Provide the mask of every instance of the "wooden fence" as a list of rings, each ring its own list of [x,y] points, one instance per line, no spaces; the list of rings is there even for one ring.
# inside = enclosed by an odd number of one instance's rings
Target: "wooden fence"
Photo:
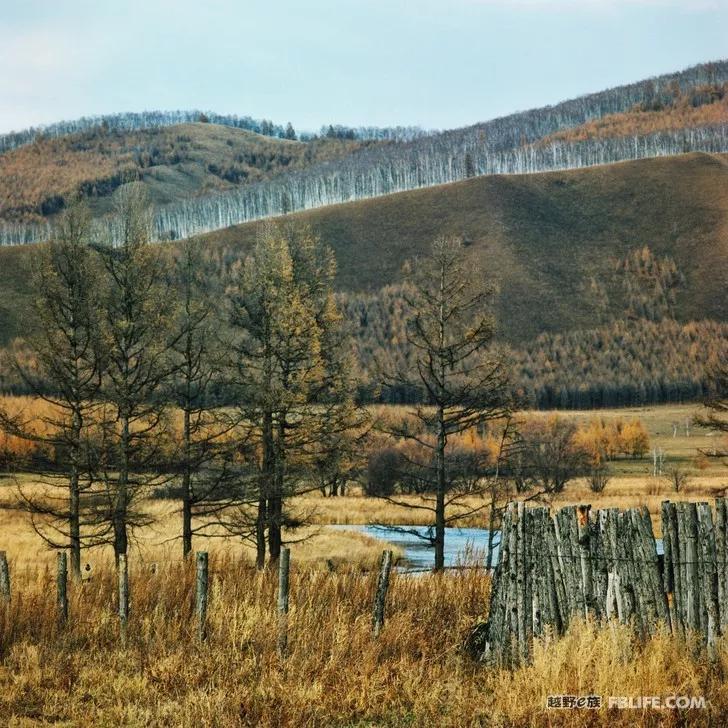
[[[286,656],[288,645],[288,627],[290,568],[290,548],[283,548],[279,562],[277,600],[278,630],[277,641],[278,653],[283,660]],[[207,639],[208,631],[207,615],[208,611],[209,583],[208,552],[197,552],[195,559],[196,567],[194,605],[198,641],[203,642]],[[130,611],[130,586],[128,560],[126,555],[120,555],[116,567],[116,584],[117,594],[116,609],[119,622],[119,639],[122,646],[126,646]],[[392,550],[385,550],[382,554],[376,590],[372,607],[372,623],[373,639],[378,638],[385,622],[385,607],[393,560]],[[73,615],[69,613],[67,554],[62,549],[57,555],[56,594],[56,607],[59,626],[63,628],[72,624]],[[8,560],[5,551],[0,551],[0,607],[8,606],[13,598]]]
[[[510,503],[504,516],[498,564],[493,577],[488,622],[475,628],[470,640],[470,648],[484,661],[511,667],[529,659],[534,639],[561,635],[576,616],[631,624],[644,638],[663,628],[681,636],[695,635],[712,651],[718,635],[728,633],[728,580],[727,565],[728,521],[725,499],[716,499],[715,514],[708,503],[666,502],[662,504],[662,527],[664,555],[659,555],[647,507],[626,510],[604,509],[593,512],[588,504],[561,508],[553,518],[547,508],[526,508],[523,503]]]

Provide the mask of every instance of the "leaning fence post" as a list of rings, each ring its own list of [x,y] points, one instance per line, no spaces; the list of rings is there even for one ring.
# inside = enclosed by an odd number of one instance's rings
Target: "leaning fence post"
[[[374,604],[373,619],[373,628],[374,638],[378,637],[384,622],[385,603],[389,584],[389,578],[393,554],[391,550],[386,550],[383,552]]]
[[[125,553],[118,556],[118,588],[119,606],[120,636],[122,644],[126,646],[128,617],[129,613],[129,591],[128,568],[127,557]]]
[[[201,643],[206,637],[206,629],[208,594],[208,552],[197,552],[196,557],[197,570],[196,573],[196,609],[198,625],[198,639]]]
[[[11,598],[10,576],[7,558],[5,551],[0,551],[0,600],[4,602],[9,602]]]
[[[58,619],[61,626],[66,624],[68,617],[68,606],[67,583],[68,572],[67,563],[67,555],[66,551],[59,551],[57,554],[57,593]]]
[[[287,633],[288,629],[289,589],[290,548],[282,548],[279,560],[278,610],[278,652],[280,657],[284,657],[287,651],[288,641]]]

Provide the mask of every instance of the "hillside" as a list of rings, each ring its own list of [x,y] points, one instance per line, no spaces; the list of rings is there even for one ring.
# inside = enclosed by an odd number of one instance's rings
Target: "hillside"
[[[547,145],[559,141],[568,142],[615,138],[633,136],[641,137],[649,134],[661,133],[728,123],[728,84],[716,85],[707,84],[694,87],[683,92],[676,88],[672,96],[662,97],[636,104],[631,110],[616,114],[608,114],[571,128],[562,130],[549,135],[538,141],[538,145]]]
[[[621,285],[615,273],[616,263],[635,249],[647,245],[655,256],[672,258],[686,281],[676,293],[674,317],[682,321],[707,318],[728,322],[728,298],[725,293],[728,258],[728,157],[722,155],[691,154],[674,157],[637,161],[581,170],[517,176],[487,176],[432,188],[294,214],[289,217],[311,224],[336,251],[340,290],[372,292],[401,280],[402,262],[417,255],[439,234],[458,234],[467,241],[469,254],[488,274],[501,282],[497,311],[503,339],[523,343],[544,332],[561,332],[592,327],[624,312]],[[251,223],[204,236],[206,240],[233,255],[253,242],[257,225]],[[592,279],[602,285],[609,301],[605,312],[603,297],[591,294]]]
[[[62,206],[71,186],[96,199],[121,179],[122,171],[154,182],[154,198],[159,204],[154,221],[154,235],[159,240],[184,238],[267,217],[459,181],[478,175],[534,173],[553,170],[574,169],[629,160],[674,155],[692,151],[728,153],[728,121],[722,101],[728,79],[728,61],[700,65],[678,72],[445,132],[422,133],[415,130],[350,130],[332,126],[320,137],[306,136],[305,150],[296,152],[269,136],[261,144],[277,146],[270,161],[265,153],[262,165],[248,162],[244,152],[223,154],[203,148],[189,173],[177,159],[178,150],[133,152],[134,143],[119,146],[114,159],[105,158],[98,172],[72,160],[70,167],[82,169],[61,191],[55,190],[70,175],[59,167],[66,165],[63,129],[81,128],[80,135],[103,140],[108,136],[156,132],[161,139],[175,134],[171,121],[200,117],[199,111],[110,116],[94,126],[91,119],[52,127],[62,149],[58,158],[58,144],[33,130],[1,138],[10,150],[9,173],[24,172],[16,179],[5,170],[10,185],[1,191],[6,215],[0,218],[0,245],[44,241],[51,233],[48,217]],[[242,132],[239,118],[210,115],[214,128]],[[114,221],[104,218],[98,222],[102,234],[114,236]],[[265,132],[272,134],[276,126],[266,123]],[[99,203],[96,210],[102,214],[107,208]],[[334,148],[322,142],[338,141]]]
[[[592,328],[624,313],[623,289],[615,268],[630,252],[648,245],[656,258],[671,258],[685,280],[676,290],[672,315],[679,321],[710,319],[728,322],[728,298],[725,294],[728,263],[728,157],[719,155],[690,154],[570,171],[517,176],[487,176],[456,183],[289,215],[291,219],[310,224],[335,250],[338,263],[338,286],[341,291],[377,293],[383,286],[400,283],[403,262],[418,255],[439,234],[458,234],[466,240],[470,257],[500,283],[497,311],[502,340],[518,344],[542,334]],[[23,318],[29,302],[28,269],[34,247],[0,247],[0,343],[4,343],[23,332]],[[257,223],[250,223],[203,236],[222,260],[241,254],[255,239]]]
[[[140,180],[145,183],[155,206],[165,205],[194,196],[232,189],[238,185],[263,181],[283,172],[303,169],[309,165],[341,157],[362,146],[361,142],[326,138],[305,143],[263,135],[237,128],[207,123],[190,123],[166,127],[129,131],[101,127],[61,137],[38,138],[31,143],[0,155],[0,221],[38,222],[60,210],[77,193],[90,201],[95,212],[99,215],[109,211],[109,196],[123,181]]]

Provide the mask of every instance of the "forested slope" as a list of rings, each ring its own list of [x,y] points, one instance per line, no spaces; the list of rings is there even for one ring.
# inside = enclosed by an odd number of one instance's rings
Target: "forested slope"
[[[111,211],[110,196],[120,184],[134,180],[142,181],[147,188],[152,203],[158,207],[197,196],[230,190],[240,185],[258,183],[284,173],[345,156],[366,144],[354,140],[331,138],[318,139],[305,143],[292,139],[272,137],[233,127],[199,122],[163,127],[129,130],[101,127],[59,137],[37,138],[34,142],[0,154],[0,222],[40,223],[60,210],[77,194],[87,200],[97,216]]]
[[[230,189],[206,195],[174,199],[160,206],[155,215],[155,235],[159,240],[182,238],[270,216],[463,180],[477,175],[529,173],[586,167],[633,159],[666,156],[693,151],[713,153],[728,152],[728,118],[723,100],[728,79],[728,62],[722,61],[573,99],[556,105],[522,112],[460,129],[438,133],[358,134],[351,129],[352,139],[385,138],[393,141],[364,146],[360,140],[350,154],[309,158],[307,165],[284,167],[260,180],[253,176]],[[0,244],[25,243],[45,239],[52,233],[46,217],[39,222],[18,221],[0,225]],[[627,115],[620,121],[609,118],[607,134],[602,128],[590,131],[596,122],[614,116]],[[114,220],[104,218],[102,226],[106,234],[115,235]],[[681,113],[666,114],[667,109],[684,109]],[[225,124],[225,117],[212,117]],[[332,137],[339,133],[331,126]]]
[[[578,170],[518,176],[484,176],[457,183],[287,215],[284,221],[310,225],[335,251],[338,264],[337,286],[345,315],[354,337],[364,393],[371,396],[375,358],[406,359],[402,266],[417,265],[416,258],[438,234],[463,237],[467,257],[500,287],[494,302],[500,342],[509,348],[517,385],[533,405],[581,407],[695,399],[705,390],[705,366],[728,354],[728,295],[728,160],[724,155],[691,154]],[[0,345],[31,330],[29,277],[35,246],[0,247]],[[260,223],[250,223],[203,236],[219,273],[246,254],[255,239]],[[399,401],[402,393],[391,393],[390,400]]]
[[[671,257],[684,280],[674,291],[673,317],[681,321],[708,319],[728,321],[728,298],[725,294],[728,263],[728,159],[721,155],[691,154],[668,158],[637,161],[589,169],[519,176],[487,176],[452,184],[290,215],[290,219],[311,224],[337,253],[339,290],[375,294],[381,287],[401,282],[402,263],[417,256],[438,234],[462,235],[467,245],[467,255],[501,286],[496,305],[501,338],[512,343],[528,341],[542,333],[591,328],[624,314],[624,276],[617,271],[618,264],[633,250],[647,246],[657,259]],[[234,257],[254,241],[257,224],[251,223],[204,236],[221,257]]]

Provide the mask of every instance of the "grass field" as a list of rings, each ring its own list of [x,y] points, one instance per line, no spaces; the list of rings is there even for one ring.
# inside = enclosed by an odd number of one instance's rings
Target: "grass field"
[[[701,409],[693,404],[636,409],[565,413],[561,415],[587,421],[593,418],[640,418],[649,431],[651,446],[665,450],[665,468],[675,464],[687,473],[687,481],[680,493],[674,493],[667,477],[654,477],[651,456],[640,459],[621,458],[610,463],[612,477],[603,493],[593,494],[584,478],[571,481],[562,493],[538,501],[554,508],[575,503],[591,503],[594,508],[648,506],[656,533],[660,533],[660,503],[666,499],[711,499],[724,493],[728,487],[728,467],[722,460],[699,459],[697,450],[713,448],[716,439],[690,424],[688,437],[684,426]],[[428,525],[432,514],[422,510],[399,507],[387,501],[363,496],[358,486],[351,486],[346,496],[324,498],[316,491],[290,500],[291,512],[306,515],[311,525],[288,533],[294,559],[328,569],[340,567],[346,563],[369,569],[375,565],[381,553],[382,542],[358,533],[326,529],[333,524]],[[22,474],[0,480],[0,550],[6,550],[17,568],[32,569],[39,564],[48,565],[54,556],[33,530],[26,515],[17,509],[18,486],[31,493],[35,487],[33,478]],[[133,556],[147,563],[179,558],[180,547],[178,537],[180,530],[179,506],[175,501],[146,499],[143,507],[154,519],[154,523],[135,532]],[[237,540],[197,537],[194,548],[253,561],[252,546]],[[465,499],[461,507],[467,510],[482,508],[462,520],[459,525],[487,528],[488,513],[481,497]],[[97,549],[87,557],[94,565],[111,563],[111,550]],[[418,496],[403,496],[402,500],[417,504],[421,502]],[[679,425],[678,435],[673,438],[673,422]],[[554,413],[540,413],[535,416],[548,416]]]
[[[371,608],[382,543],[355,533],[327,530],[331,523],[414,523],[416,513],[356,493],[328,499],[313,494],[297,499],[293,507],[312,514],[313,525],[288,534],[289,538],[309,537],[292,545],[291,603],[288,656],[283,661],[276,652],[276,575],[255,571],[250,547],[235,541],[197,540],[194,548],[210,550],[211,585],[208,641],[199,645],[195,635],[193,566],[181,560],[179,541],[170,540],[180,528],[176,503],[149,499],[144,505],[156,518],[155,524],[139,532],[131,552],[131,614],[127,647],[119,646],[112,553],[107,548],[85,556],[92,566],[81,585],[70,584],[70,624],[61,630],[55,613],[53,555],[30,528],[26,516],[13,507],[15,485],[34,487],[30,476],[20,476],[16,484],[7,479],[0,488],[0,546],[10,557],[14,597],[9,605],[0,605],[0,724],[16,727],[48,725],[71,726],[339,726],[343,727],[406,726],[718,726],[728,720],[728,642],[721,641],[714,659],[664,633],[641,644],[626,627],[576,623],[562,640],[535,646],[532,664],[508,673],[476,664],[463,647],[470,629],[487,614],[490,579],[482,568],[439,575],[392,575],[384,629],[378,641],[371,636]],[[653,442],[690,470],[690,480],[679,498],[710,499],[728,484],[726,466],[692,467],[695,449],[712,441],[702,432],[672,436],[672,423],[691,417],[695,407],[661,407],[632,412],[612,411],[597,413],[601,417],[639,416],[647,425]],[[591,502],[595,507],[646,504],[655,516],[662,498],[675,498],[667,483],[648,475],[651,462],[621,463],[604,493],[596,496],[579,480],[551,503]],[[615,696],[704,696],[705,710],[547,710],[547,695]],[[475,514],[468,525],[484,525],[485,514]]]
[[[231,559],[217,558],[211,562],[211,587],[207,643],[196,643],[193,609],[194,577],[191,565],[164,565],[154,572],[139,563],[131,573],[132,607],[126,649],[120,646],[115,615],[113,571],[105,569],[81,587],[72,587],[69,625],[60,630],[52,600],[53,575],[41,572],[32,579],[17,579],[18,595],[9,606],[0,606],[0,722],[10,726],[296,726],[496,726],[595,725],[646,726],[721,725],[728,714],[728,687],[722,677],[728,668],[728,648],[721,642],[715,660],[708,661],[683,644],[661,634],[645,644],[638,643],[627,628],[576,624],[562,641],[536,646],[532,665],[508,673],[476,664],[462,648],[468,633],[487,607],[489,577],[478,569],[456,575],[417,577],[392,575],[385,626],[378,640],[371,636],[371,607],[376,577],[353,571],[330,573],[293,564],[287,657],[283,660],[276,654],[275,576],[268,572],[258,573]],[[611,696],[670,695],[705,696],[707,708],[687,712],[643,710],[556,711],[546,709],[546,696],[563,694]]]

